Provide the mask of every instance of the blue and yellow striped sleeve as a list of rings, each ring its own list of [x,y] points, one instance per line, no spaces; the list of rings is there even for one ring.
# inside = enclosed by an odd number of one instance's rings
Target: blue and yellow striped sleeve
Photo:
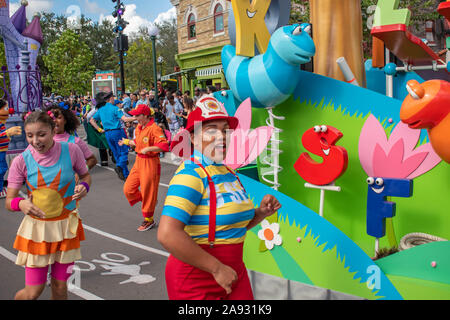
[[[182,166],[176,173],[170,182],[168,191],[163,209],[162,214],[176,219],[188,225],[191,217],[196,210],[202,199],[205,188],[203,180],[194,168],[186,168],[182,163]]]

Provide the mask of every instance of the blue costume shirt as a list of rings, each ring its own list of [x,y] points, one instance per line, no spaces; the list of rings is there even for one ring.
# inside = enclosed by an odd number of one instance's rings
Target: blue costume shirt
[[[108,103],[102,107],[97,111],[93,117],[95,121],[101,121],[104,129],[107,130],[119,129],[121,128],[121,124],[120,119],[122,118],[123,114],[123,113],[118,107],[113,105],[109,103]]]

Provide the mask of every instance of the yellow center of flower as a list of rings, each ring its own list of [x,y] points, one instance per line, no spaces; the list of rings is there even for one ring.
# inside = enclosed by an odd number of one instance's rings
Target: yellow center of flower
[[[64,205],[63,201],[62,201],[61,197],[57,191],[47,188],[44,188],[33,191],[32,194],[33,198],[32,202],[46,214],[46,218],[53,218],[61,215]]]

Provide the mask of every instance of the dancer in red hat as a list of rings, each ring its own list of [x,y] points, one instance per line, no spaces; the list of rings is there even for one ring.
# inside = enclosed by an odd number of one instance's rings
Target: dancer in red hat
[[[273,195],[266,195],[256,210],[235,172],[222,163],[227,151],[227,133],[238,126],[238,118],[229,117],[221,103],[212,96],[203,96],[197,103],[197,108],[189,114],[186,129],[175,137],[171,145],[172,152],[187,159],[180,166],[170,183],[158,230],[158,240],[170,253],[166,266],[166,283],[169,299],[197,300],[214,299],[246,300],[254,298],[243,259],[243,244],[247,231],[278,210],[282,206]],[[189,139],[191,148],[183,150],[179,147],[184,139]]]
[[[137,108],[128,112],[135,117],[139,123],[136,129],[134,140],[124,139],[119,142],[119,145],[129,145],[136,148],[137,157],[133,167],[124,185],[124,193],[130,204],[132,206],[138,202],[142,201],[142,212],[144,220],[137,231],[144,231],[148,230],[156,225],[153,217],[156,206],[161,167],[160,168],[159,152],[169,152],[169,145],[162,130],[154,121],[152,117],[154,111],[146,105],[140,103]]]

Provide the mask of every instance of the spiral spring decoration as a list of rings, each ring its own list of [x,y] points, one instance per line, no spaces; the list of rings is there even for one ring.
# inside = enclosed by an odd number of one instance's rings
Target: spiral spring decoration
[[[279,135],[283,130],[274,126],[274,120],[285,120],[285,117],[279,116],[274,115],[273,111],[273,107],[268,107],[270,108],[266,108],[270,116],[266,120],[266,124],[274,129],[271,139],[267,145],[267,149],[269,152],[264,155],[261,160],[261,163],[268,166],[270,168],[264,167],[261,170],[261,178],[267,183],[271,185],[273,189],[277,190],[281,186],[278,180],[278,173],[283,170],[279,163],[279,156],[282,152],[279,148],[279,146],[283,141],[279,139]],[[272,180],[268,179],[267,176],[273,176]]]

